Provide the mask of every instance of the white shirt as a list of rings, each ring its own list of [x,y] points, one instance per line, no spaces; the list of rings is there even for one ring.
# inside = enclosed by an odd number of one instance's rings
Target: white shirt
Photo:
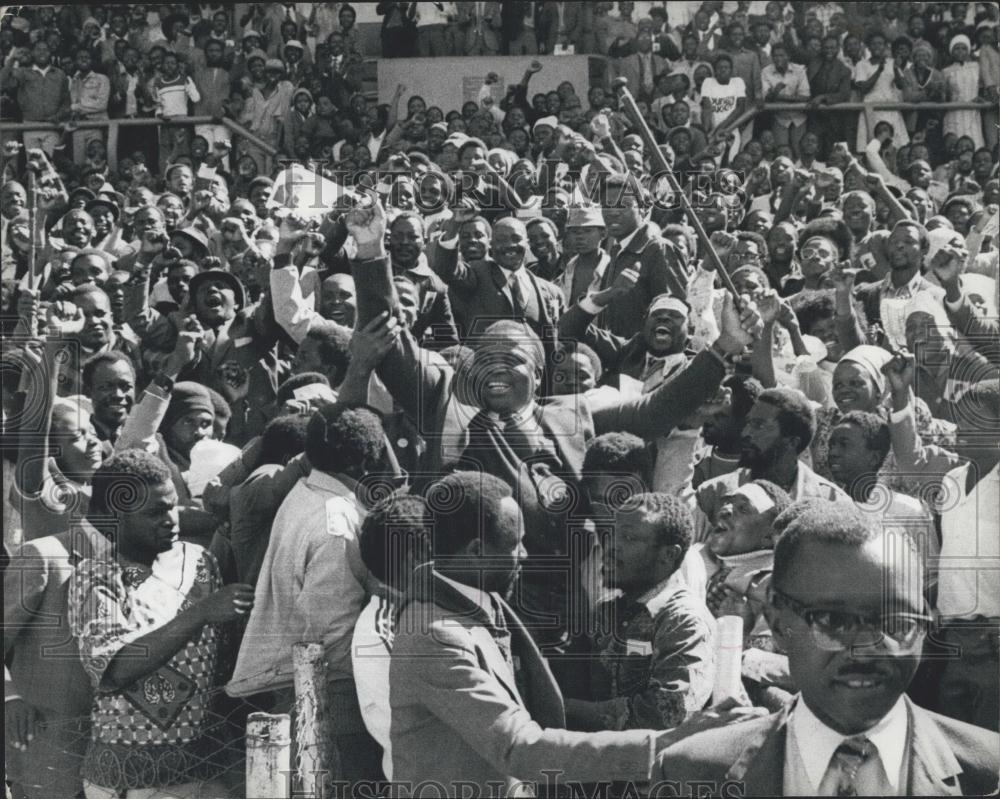
[[[734,76],[724,85],[717,82],[714,77],[707,77],[702,85],[701,98],[710,100],[713,117],[713,126],[718,126],[731,114],[736,107],[738,99],[746,97],[746,87],[743,79]]]
[[[391,724],[391,712],[389,686],[390,657],[393,643],[395,606],[389,598],[374,594],[362,611],[354,630],[351,648],[351,656],[360,711],[366,728],[383,750],[382,766],[387,779],[392,780],[392,765],[390,732]]]
[[[514,280],[518,281],[523,299],[527,303],[533,289],[527,276],[527,271],[525,267],[517,270],[509,270],[497,264],[497,266],[503,274],[506,280],[504,291],[505,294],[511,302],[512,307],[516,307],[511,286]]]
[[[992,618],[1000,617],[1000,536],[996,533],[1000,527],[1000,465],[996,466],[974,486],[971,492],[966,493],[967,477],[972,464],[966,464],[947,473],[942,485],[947,493],[947,501],[941,512],[942,542],[937,604],[943,618],[970,618],[980,615]]]
[[[842,742],[854,736],[846,736],[830,728],[813,713],[800,695],[789,717],[785,755],[783,796],[834,795],[824,790],[830,787],[828,774],[835,751]],[[859,796],[899,795],[905,791],[906,786],[902,777],[909,722],[905,701],[900,697],[890,711],[871,729],[861,734],[871,742],[877,750],[859,770],[856,784]]]
[[[231,696],[245,696],[292,685],[292,646],[299,642],[323,642],[327,656],[329,681],[351,678],[350,644],[354,628],[365,601],[368,573],[361,559],[357,537],[365,512],[352,490],[338,478],[315,469],[297,482],[278,510],[255,590],[255,604],[251,613],[232,679],[226,689]]]

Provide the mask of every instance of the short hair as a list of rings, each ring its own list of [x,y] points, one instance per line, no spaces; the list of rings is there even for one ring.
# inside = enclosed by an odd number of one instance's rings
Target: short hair
[[[888,423],[879,414],[855,410],[842,415],[835,424],[850,424],[856,426],[861,432],[867,448],[879,455],[878,469],[881,467],[891,448],[891,437]]]
[[[119,512],[130,513],[138,509],[144,501],[150,487],[172,482],[171,471],[161,459],[143,450],[129,449],[114,454],[100,465],[92,477],[89,513],[93,515],[112,516]]]
[[[839,260],[844,260],[850,257],[853,247],[853,237],[845,222],[841,219],[822,217],[811,221],[800,231],[798,239],[799,245],[799,255],[806,241],[815,236],[822,236],[831,240],[838,249]]]
[[[388,230],[391,231],[396,224],[402,220],[409,220],[414,222],[422,235],[426,235],[426,223],[423,216],[414,211],[406,210],[401,210],[391,220],[388,225]]]
[[[398,587],[408,552],[412,552],[416,563],[427,562],[433,558],[433,520],[423,496],[408,494],[391,494],[381,500],[370,510],[362,523],[359,538],[359,545],[362,561],[376,579],[390,586]]]
[[[690,546],[693,538],[694,524],[690,508],[681,498],[662,492],[647,492],[632,496],[620,508],[618,513],[643,512],[655,525],[656,542],[658,546],[679,546],[681,560]]]
[[[513,492],[506,482],[491,474],[471,471],[455,471],[430,484],[425,493],[428,507],[433,516],[435,525],[434,555],[455,555],[471,541],[481,536],[493,542],[499,541],[501,531],[501,504],[504,499],[513,497]]]
[[[764,390],[763,385],[756,378],[746,375],[734,374],[727,377],[722,381],[721,386],[730,390],[733,416],[738,419],[745,419],[761,394]]]
[[[563,356],[568,356],[574,354],[581,354],[589,361],[594,375],[595,381],[599,382],[603,374],[603,366],[599,357],[592,347],[583,342],[581,342],[571,339],[567,339],[559,342],[553,352],[553,361],[558,362],[557,359]]]
[[[315,410],[308,424],[305,451],[313,467],[328,474],[376,465],[383,455],[385,447],[385,436],[379,416],[369,408],[349,406],[340,403]]]
[[[554,221],[547,217],[542,216],[533,218],[527,221],[525,227],[530,228],[531,226],[540,224],[549,227],[551,231],[557,238],[561,235],[557,225]]]
[[[462,222],[459,226],[459,232],[467,226],[474,224],[481,224],[485,226],[487,231],[488,237],[492,238],[492,225],[486,218],[480,215],[477,215]]]
[[[905,218],[897,221],[892,227],[890,233],[901,227],[910,227],[916,230],[918,234],[921,247],[924,252],[928,251],[929,245],[928,232],[926,227],[922,224],[914,219]]]
[[[265,426],[261,439],[261,463],[272,464],[280,464],[304,451],[310,417],[304,414],[286,414],[274,418]]]
[[[485,150],[489,149],[485,143],[480,139],[475,137],[471,137],[464,142],[458,149],[458,156],[460,159],[466,150],[472,147],[479,147]]]
[[[727,53],[720,53],[715,57],[713,65],[716,69],[721,61],[725,61],[729,63],[730,67],[732,67],[733,63],[732,57]]]
[[[757,245],[759,253],[759,261],[762,266],[769,262],[769,253],[766,241],[762,235],[753,231],[737,230],[732,233],[738,241],[752,241]]]
[[[320,384],[329,386],[329,380],[325,375],[319,372],[303,372],[289,377],[279,385],[276,394],[276,402],[280,404],[285,402],[293,398],[295,390],[307,385]]]
[[[695,230],[687,224],[671,223],[663,226],[662,235],[664,238],[678,235],[682,236],[686,239],[691,257],[695,256],[697,252],[697,239]]]
[[[126,364],[132,374],[134,381],[136,376],[134,364],[130,358],[119,350],[108,350],[94,355],[85,361],[82,368],[82,383],[84,392],[89,394],[93,386],[93,378],[96,371],[100,366],[106,364],[111,365],[121,363]]]
[[[967,418],[976,421],[976,428],[982,435],[995,437],[1000,432],[997,428],[998,417],[1000,417],[1000,380],[993,377],[975,382],[961,397],[957,402],[956,417],[960,420]],[[990,415],[988,419],[983,419],[983,408]]]
[[[809,399],[800,391],[782,387],[765,389],[757,399],[778,409],[777,421],[782,437],[796,437],[798,441],[797,452],[801,453],[808,447],[815,433],[816,424],[814,411]]]
[[[601,472],[632,474],[639,476],[645,485],[652,485],[653,469],[653,459],[647,443],[641,437],[625,432],[608,432],[591,439],[587,445],[581,470],[584,476]]]
[[[874,525],[854,506],[845,502],[835,502],[815,497],[793,503],[773,524],[776,529],[783,525],[775,543],[773,561],[772,587],[778,588],[786,582],[794,567],[794,558],[803,542],[809,541],[821,544],[833,544],[859,548],[876,539],[880,533],[880,528]]]
[[[329,320],[314,319],[306,336],[317,341],[319,345],[319,353],[324,364],[336,370],[338,376],[342,378],[350,362],[349,346],[352,330]]]
[[[79,300],[91,295],[99,295],[103,297],[110,303],[110,298],[105,290],[98,286],[92,283],[85,283],[75,288],[69,295],[69,299],[75,303]]]

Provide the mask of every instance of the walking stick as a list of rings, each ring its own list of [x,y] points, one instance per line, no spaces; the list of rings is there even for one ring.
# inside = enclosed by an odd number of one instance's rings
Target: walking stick
[[[707,253],[713,267],[727,290],[732,294],[738,308],[740,296],[714,247],[710,241],[709,237],[673,173],[651,130],[639,110],[635,100],[627,87],[627,79],[622,76],[612,81],[612,88],[616,93],[625,112],[643,141],[647,152],[651,154],[654,166],[667,181],[671,190],[678,199],[703,248]]]

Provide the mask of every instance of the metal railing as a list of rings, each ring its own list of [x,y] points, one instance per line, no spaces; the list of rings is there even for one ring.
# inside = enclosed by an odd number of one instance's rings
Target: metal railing
[[[5,131],[53,131],[65,133],[83,129],[107,129],[108,133],[106,146],[109,168],[117,169],[118,149],[118,132],[121,127],[137,127],[184,126],[204,124],[220,124],[273,157],[278,151],[235,121],[227,117],[190,116],[165,119],[154,117],[78,120],[69,127],[64,123],[38,122],[4,122],[0,127]],[[813,107],[802,103],[760,103],[748,109],[738,122],[740,127],[761,114],[771,112],[796,112],[800,113],[878,111],[937,111],[970,110],[985,111],[998,108],[997,104],[986,102],[911,103],[903,102],[890,103],[877,102],[873,103],[851,102]]]
[[[207,125],[212,124],[225,126],[233,134],[245,139],[272,157],[279,151],[228,117],[197,116],[164,118],[146,117],[111,119],[91,119],[74,121],[69,127],[66,123],[38,122],[1,123],[0,128],[4,131],[53,131],[63,133],[87,129],[107,129],[108,133],[106,146],[108,164],[111,169],[117,169],[118,149],[118,130],[123,127],[149,127]]]

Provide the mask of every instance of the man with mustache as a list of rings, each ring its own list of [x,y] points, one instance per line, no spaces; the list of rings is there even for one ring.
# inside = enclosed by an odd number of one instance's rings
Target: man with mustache
[[[709,480],[699,487],[696,496],[700,513],[696,513],[696,540],[704,541],[712,527],[712,522],[723,498],[745,483],[755,479],[769,480],[788,492],[793,500],[817,497],[830,501],[848,503],[849,499],[840,488],[819,476],[799,458],[809,445],[815,432],[815,416],[809,400],[801,392],[786,388],[771,388],[761,393],[747,417],[741,439],[740,469]]]
[[[710,730],[690,736],[661,754],[659,764],[662,777],[680,784],[680,796],[696,785],[731,785],[742,796],[883,796],[978,795],[995,791],[1000,760],[1000,737],[995,733],[924,710],[903,695],[917,671],[931,615],[924,597],[924,580],[912,540],[900,531],[883,530],[858,510],[812,498],[803,505],[776,542],[773,573],[765,612],[776,643],[787,653],[791,677],[800,689],[792,704],[772,715],[728,729]]]

